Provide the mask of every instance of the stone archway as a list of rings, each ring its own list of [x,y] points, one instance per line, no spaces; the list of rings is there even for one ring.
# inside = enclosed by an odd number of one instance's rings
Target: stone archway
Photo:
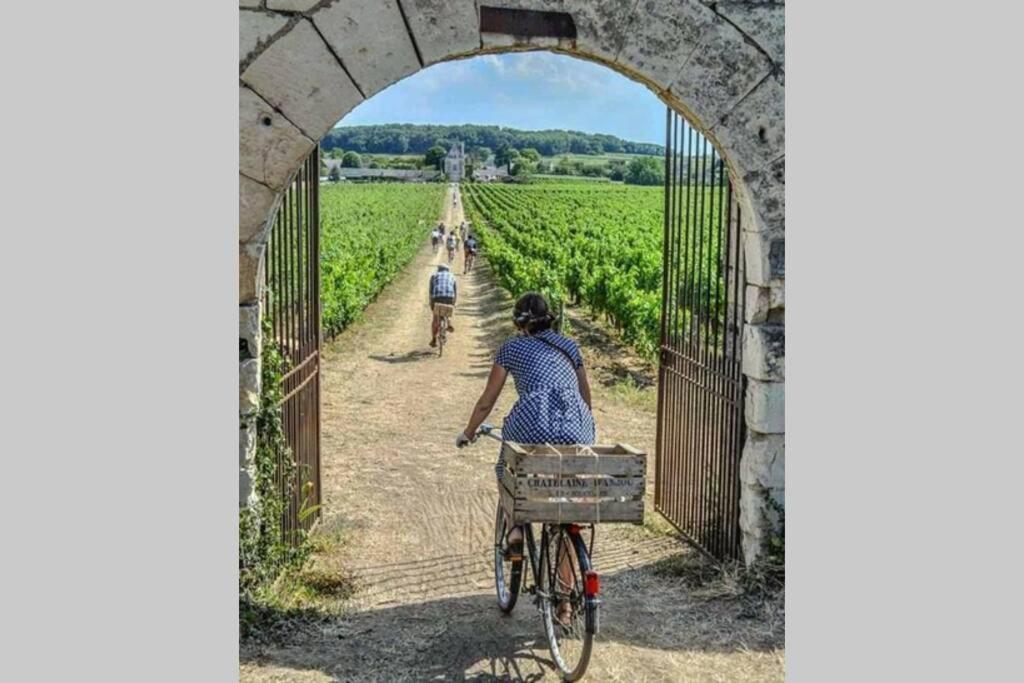
[[[747,280],[744,361],[747,438],[741,465],[741,523],[745,559],[756,558],[771,517],[767,498],[783,503],[784,489],[784,6],[781,1],[605,0],[240,0],[240,44],[239,275],[240,337],[250,353],[240,367],[240,416],[252,415],[258,404],[261,265],[269,228],[282,192],[306,155],[338,120],[366,98],[427,66],[446,60],[517,50],[549,50],[597,62],[647,86],[715,144],[730,169],[748,223],[744,235]],[[481,22],[481,8],[558,11],[558,29],[546,33],[519,22],[527,36],[496,32],[494,22]],[[247,499],[249,487],[246,465],[254,440],[250,430],[240,429],[240,498]]]

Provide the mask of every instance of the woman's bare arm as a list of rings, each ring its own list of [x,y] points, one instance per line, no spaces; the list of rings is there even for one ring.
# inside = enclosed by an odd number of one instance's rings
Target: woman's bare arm
[[[580,366],[576,371],[579,385],[579,389],[581,396],[589,408],[592,410],[591,395],[590,388],[585,368],[584,366]]]
[[[475,434],[477,429],[489,415],[500,395],[507,377],[507,370],[496,363],[492,367],[484,390],[477,402],[472,412],[468,423],[464,431],[465,437],[472,438]]]

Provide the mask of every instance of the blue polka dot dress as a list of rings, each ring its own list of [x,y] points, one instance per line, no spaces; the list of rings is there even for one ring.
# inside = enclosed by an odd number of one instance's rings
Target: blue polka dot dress
[[[495,362],[512,374],[519,398],[504,420],[502,431],[504,440],[529,444],[593,444],[595,440],[595,423],[591,412],[579,392],[576,369],[582,367],[583,360],[578,348],[573,341],[550,330],[546,330],[531,336],[516,336],[505,342],[496,353]],[[500,456],[495,468],[499,479],[503,477],[505,462]]]

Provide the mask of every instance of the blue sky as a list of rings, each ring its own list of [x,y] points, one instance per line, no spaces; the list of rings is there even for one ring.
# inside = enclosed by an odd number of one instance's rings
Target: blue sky
[[[558,128],[609,134],[634,141],[664,144],[665,105],[643,86],[624,77],[604,66],[549,52],[527,52],[484,56],[438,64],[427,68],[382,91],[358,106],[340,122],[339,126],[388,123],[491,124],[531,130]]]

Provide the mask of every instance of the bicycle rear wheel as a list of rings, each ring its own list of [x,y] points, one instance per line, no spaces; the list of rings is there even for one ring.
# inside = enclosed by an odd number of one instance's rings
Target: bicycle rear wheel
[[[443,356],[443,350],[447,340],[447,328],[448,324],[447,317],[441,317],[439,324],[438,339],[438,349],[439,357]]]
[[[494,561],[495,583],[499,608],[506,613],[510,613],[515,606],[521,584],[523,562],[522,556],[518,561],[509,561],[505,556],[507,534],[511,528],[502,506],[499,500],[497,507],[494,542]]]
[[[597,603],[585,595],[585,575],[592,570],[589,555],[581,537],[565,528],[556,526],[549,528],[542,554],[539,591],[542,596],[541,609],[550,651],[555,664],[566,681],[577,681],[582,677],[588,665],[597,626]],[[572,611],[564,624],[559,618],[564,612],[566,603]]]

